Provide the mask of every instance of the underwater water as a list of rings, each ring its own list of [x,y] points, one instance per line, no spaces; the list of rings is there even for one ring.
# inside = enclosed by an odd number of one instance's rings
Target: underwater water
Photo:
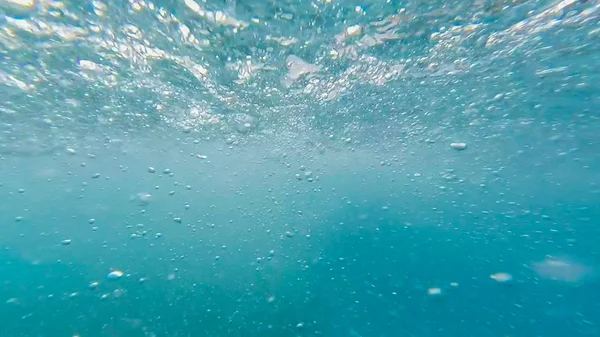
[[[587,0],[463,0],[451,2],[438,0],[154,0],[0,0],[0,337],[90,337],[303,336],[358,337],[434,336],[529,337],[600,336],[600,1]]]

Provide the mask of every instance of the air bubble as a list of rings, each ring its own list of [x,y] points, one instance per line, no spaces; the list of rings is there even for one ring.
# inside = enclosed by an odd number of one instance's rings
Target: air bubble
[[[450,146],[452,148],[459,151],[464,150],[467,148],[467,144],[465,143],[461,143],[455,142],[457,143],[451,143]]]

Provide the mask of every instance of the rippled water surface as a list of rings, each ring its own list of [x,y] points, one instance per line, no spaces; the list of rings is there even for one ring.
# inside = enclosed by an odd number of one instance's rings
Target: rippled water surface
[[[0,0],[0,336],[66,337],[324,336],[339,337],[452,336],[547,337],[600,336],[600,227],[600,2],[596,0],[475,0],[471,1],[397,0],[224,0],[102,1]]]

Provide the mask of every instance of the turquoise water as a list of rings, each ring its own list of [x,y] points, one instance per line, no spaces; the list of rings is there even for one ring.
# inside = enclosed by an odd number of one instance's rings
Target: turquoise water
[[[345,337],[446,336],[556,337],[600,335],[599,249],[600,131],[600,3],[596,1],[279,1],[88,1],[0,0],[0,336],[68,337],[319,336]]]

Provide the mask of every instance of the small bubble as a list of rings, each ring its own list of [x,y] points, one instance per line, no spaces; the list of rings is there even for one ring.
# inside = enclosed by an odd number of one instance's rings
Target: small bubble
[[[502,282],[507,282],[511,281],[513,277],[512,276],[511,274],[503,272],[498,272],[500,273],[495,273],[490,275],[490,278],[498,282],[504,283]]]
[[[125,274],[121,271],[119,270],[115,270],[107,274],[106,278],[110,280],[114,280],[119,279]]]
[[[152,197],[152,195],[148,193],[138,193],[136,196],[137,199],[140,206],[144,206],[148,204],[150,201]]]
[[[70,239],[66,239],[61,241],[61,245],[65,246],[70,245],[72,241]]]
[[[442,291],[440,288],[429,288],[427,292],[428,292],[428,295],[433,295],[431,296],[440,295]]]
[[[452,148],[459,151],[464,150],[467,148],[467,144],[465,143],[451,143],[450,146]]]
[[[147,169],[149,173],[155,173],[156,171],[157,170],[153,167],[148,167],[148,169]]]

